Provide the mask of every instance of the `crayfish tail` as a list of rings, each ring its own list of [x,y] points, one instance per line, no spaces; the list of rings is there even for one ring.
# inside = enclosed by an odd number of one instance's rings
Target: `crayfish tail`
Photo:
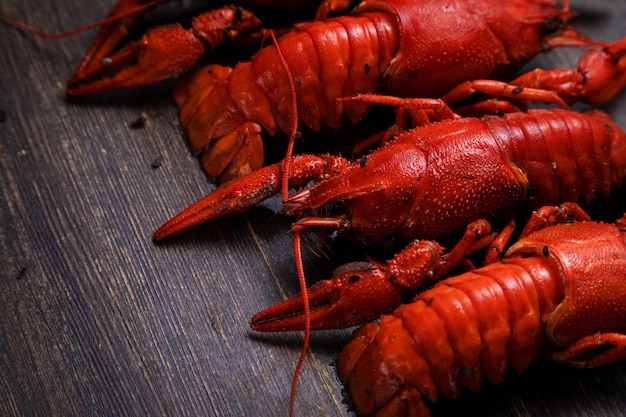
[[[365,416],[395,416],[430,417],[429,403],[437,398],[437,390],[430,378],[418,384],[415,378],[409,383],[393,375],[397,369],[387,369],[384,355],[392,349],[397,353],[399,363],[407,359],[411,361],[416,355],[407,332],[402,330],[400,321],[390,316],[383,316],[380,323],[370,323],[355,332],[351,341],[342,352],[338,361],[338,370],[340,379],[349,389],[351,397],[360,413]],[[428,373],[428,365],[421,360],[415,368],[416,372],[422,371]],[[384,337],[390,330],[384,330],[389,324],[396,329],[391,331],[394,337]],[[420,367],[419,363],[426,365]]]

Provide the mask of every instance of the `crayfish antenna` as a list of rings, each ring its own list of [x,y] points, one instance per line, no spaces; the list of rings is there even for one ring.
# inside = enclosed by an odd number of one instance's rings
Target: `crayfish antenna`
[[[292,381],[290,396],[290,403],[289,416],[294,417],[294,410],[297,381],[306,356],[310,340],[311,326],[311,322],[310,307],[303,266],[301,252],[301,238],[300,233],[295,232],[294,235],[294,253],[299,284],[300,286],[302,298],[304,319],[304,338],[300,356],[295,369]]]
[[[293,152],[298,124],[297,103],[297,99],[295,83],[293,75],[278,43],[273,31],[270,30],[269,33],[271,37],[279,58],[287,76],[289,82],[291,97],[291,102],[292,110],[290,135],[286,155],[283,161],[283,168],[282,197],[283,201],[287,200],[289,196],[289,185],[290,169],[291,165],[290,162]]]
[[[304,362],[309,345],[311,329],[311,319],[310,306],[304,270],[302,261],[301,244],[301,234],[297,230],[294,234],[294,254],[303,307],[304,323],[304,339],[300,355],[293,376],[290,394],[290,399],[289,416],[293,417],[294,411],[296,391],[298,378]],[[295,83],[293,75],[285,58],[279,46],[273,31],[270,31],[270,35],[286,73],[290,86],[292,110],[290,136],[286,153],[282,166],[282,199],[284,203],[289,197],[289,181],[291,174],[291,163],[297,130],[298,125],[297,100]]]
[[[152,7],[162,2],[162,0],[156,0],[112,14],[101,20],[64,32],[52,34],[42,32],[35,28],[13,17],[3,13],[0,13],[0,19],[18,28],[28,32],[40,38],[52,40],[66,38],[95,28],[100,27],[143,12]]]

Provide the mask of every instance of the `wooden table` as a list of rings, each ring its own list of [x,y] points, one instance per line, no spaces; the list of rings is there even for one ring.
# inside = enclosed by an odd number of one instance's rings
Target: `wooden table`
[[[258,335],[248,329],[248,320],[255,312],[297,292],[289,229],[291,219],[275,214],[270,207],[252,209],[248,214],[230,216],[157,245],[151,239],[151,233],[172,215],[212,189],[193,156],[179,126],[167,83],[142,90],[140,94],[117,94],[78,100],[66,97],[63,87],[94,35],[86,32],[63,40],[46,41],[0,23],[0,308],[0,416],[205,416],[274,416],[287,414],[291,379],[302,341],[300,334]],[[527,373],[476,395],[464,395],[460,402],[443,400],[436,413],[443,415],[508,416],[626,416],[626,363],[583,372],[541,361]],[[301,377],[296,401],[297,415],[350,416],[332,365],[351,331],[315,333]],[[102,18],[113,2],[4,0],[0,9],[46,32],[59,32]],[[626,36],[626,3],[617,1],[572,1],[574,8],[590,13],[591,18],[578,22],[588,36],[607,41]],[[329,276],[331,269],[352,256],[349,252],[328,263],[308,254],[305,259],[308,276]],[[574,65],[578,52],[561,49],[537,61],[547,67]],[[622,126],[626,127],[626,94],[602,106]],[[144,127],[131,129],[132,122],[143,116],[147,121]]]

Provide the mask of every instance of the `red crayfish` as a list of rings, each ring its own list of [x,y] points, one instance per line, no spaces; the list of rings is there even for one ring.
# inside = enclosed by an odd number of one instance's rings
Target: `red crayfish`
[[[242,62],[233,68],[211,65],[181,77],[174,89],[175,100],[181,106],[180,121],[188,132],[192,147],[204,149],[203,164],[208,173],[225,181],[263,167],[263,134],[275,135],[280,131],[289,132],[294,118],[291,101],[295,94],[297,101],[297,119],[313,131],[320,131],[325,125],[335,130],[345,127],[347,121],[358,124],[366,115],[371,105],[364,102],[343,102],[336,99],[362,93],[375,93],[406,97],[439,97],[456,87],[445,99],[450,105],[477,90],[500,95],[501,85],[490,81],[462,83],[480,79],[509,78],[514,71],[537,54],[555,47],[570,46],[594,47],[581,58],[578,70],[534,71],[513,81],[518,86],[553,90],[567,101],[582,100],[593,103],[609,100],[626,82],[625,40],[610,44],[589,41],[565,24],[572,15],[567,0],[558,8],[556,0],[458,1],[364,0],[353,9],[351,14],[300,25],[279,39],[278,44],[265,47],[248,62]],[[203,16],[191,30],[170,26],[149,32],[140,42],[131,44],[113,53],[119,42],[119,38],[103,30],[67,87],[70,94],[80,95],[147,84],[181,71],[195,62],[205,49],[202,43],[215,44],[214,37],[245,36],[248,19],[231,8],[225,23],[213,14]],[[142,1],[120,1],[113,12],[121,14]],[[296,83],[292,90],[286,64]],[[337,10],[346,7],[347,2],[337,2]],[[177,43],[186,38],[181,52]],[[281,50],[286,62],[280,61]],[[251,25],[256,30],[257,22]]]
[[[300,234],[310,227],[333,229],[357,241],[379,243],[391,237],[404,241],[437,238],[462,231],[479,219],[492,219],[506,216],[524,203],[534,207],[566,201],[578,201],[584,204],[607,197],[611,191],[622,189],[626,173],[626,135],[606,114],[598,111],[582,113],[553,109],[507,114],[503,117],[467,118],[445,120],[411,130],[357,161],[349,162],[341,157],[298,155],[291,160],[290,186],[301,187],[312,181],[318,181],[284,201],[285,212],[302,216],[293,225],[296,262],[301,280]],[[309,290],[312,328],[347,327],[365,323],[394,308],[400,301],[404,291],[415,291],[428,277],[444,275],[453,263],[440,247],[418,240],[395,257],[413,259],[412,274],[400,274],[392,263],[367,279],[351,282],[355,272],[348,268],[330,281],[323,281]],[[273,164],[225,185],[179,214],[158,229],[153,236],[160,239],[194,225],[237,211],[242,211],[277,193],[281,186],[283,164]],[[254,329],[269,331],[295,330],[305,328],[301,299],[296,297],[256,315],[252,322]],[[469,247],[488,232],[473,226],[467,231],[453,257],[463,256]]]
[[[455,399],[463,387],[477,392],[487,379],[496,385],[501,382],[509,365],[518,373],[524,372],[543,350],[554,361],[577,367],[593,367],[626,359],[626,216],[615,224],[583,221],[535,229],[536,224],[529,223],[519,240],[506,253],[502,260],[443,281],[431,289],[421,293],[409,304],[402,305],[390,315],[382,316],[379,323],[370,323],[356,331],[347,347],[341,352],[338,363],[339,376],[348,389],[359,412],[364,416],[426,417],[431,415],[427,404],[436,402],[439,392]],[[536,219],[546,220],[553,217],[554,207],[544,207]],[[579,220],[591,220],[582,213]]]

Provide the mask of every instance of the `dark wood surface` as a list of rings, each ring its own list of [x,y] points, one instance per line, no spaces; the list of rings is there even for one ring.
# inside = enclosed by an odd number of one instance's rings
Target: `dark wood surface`
[[[86,32],[63,40],[46,41],[0,23],[0,416],[192,416],[287,415],[290,383],[301,344],[301,334],[257,335],[248,329],[248,320],[255,312],[297,292],[288,219],[267,208],[257,208],[244,215],[234,215],[157,245],[152,242],[150,233],[172,215],[212,189],[180,130],[167,83],[141,92],[77,100],[67,99],[63,87],[94,35]],[[583,372],[541,361],[527,373],[477,395],[465,395],[457,402],[443,400],[436,414],[443,415],[508,416],[626,416],[626,363]],[[315,333],[300,381],[296,403],[297,415],[350,416],[332,365],[351,331]],[[61,32],[102,18],[113,2],[3,0],[0,9],[47,32]],[[577,22],[587,35],[606,41],[626,36],[626,3],[620,1],[573,1],[573,7],[591,17]],[[573,66],[579,54],[573,50],[558,50],[534,62],[546,67]],[[308,276],[326,276],[339,262],[305,257]],[[626,94],[602,106],[626,128]],[[143,128],[131,129],[130,124],[143,115],[148,121]],[[156,158],[161,162],[158,168],[151,167]]]

